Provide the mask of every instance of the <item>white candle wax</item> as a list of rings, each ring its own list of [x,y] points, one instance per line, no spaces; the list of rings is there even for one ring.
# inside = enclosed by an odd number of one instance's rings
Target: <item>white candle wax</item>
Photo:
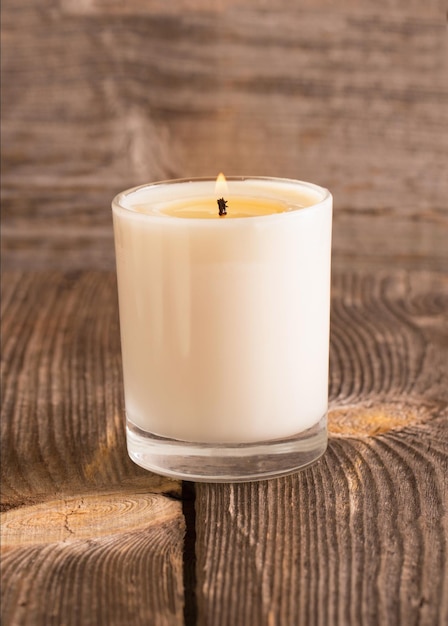
[[[128,420],[140,429],[164,437],[193,442],[226,443],[256,442],[288,437],[309,428],[321,420],[327,411],[328,377],[331,220],[332,210],[331,195],[324,189],[297,181],[257,178],[228,180],[228,214],[219,218],[214,182],[204,180],[160,183],[121,193],[113,203],[126,410]]]

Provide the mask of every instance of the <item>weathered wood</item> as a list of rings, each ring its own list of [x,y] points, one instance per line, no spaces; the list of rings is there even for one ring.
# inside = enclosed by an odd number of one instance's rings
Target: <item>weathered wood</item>
[[[57,542],[69,540],[90,539],[147,529],[154,525],[161,524],[174,519],[179,520],[179,504],[161,494],[152,493],[147,490],[123,487],[113,492],[95,492],[57,500],[49,500],[33,505],[13,508],[2,514],[2,547],[14,547]]]
[[[381,211],[360,214],[344,210],[336,206],[333,233],[333,267],[339,271],[349,270],[354,266],[366,269],[386,269],[393,263],[408,269],[445,271],[448,267],[448,248],[445,244],[448,238],[448,216],[444,210],[430,212],[426,215],[405,217],[396,212],[386,215]],[[74,226],[69,229],[53,220],[38,217],[13,221],[6,219],[2,231],[3,263],[5,269],[46,270],[56,266],[73,271],[94,269],[99,270],[113,270],[115,266],[114,246],[111,220],[110,197],[105,197],[97,204],[97,213],[110,221],[108,226],[94,225],[88,228],[84,226]],[[13,204],[22,204],[24,200],[16,200]],[[39,197],[35,201],[40,204]]]
[[[2,423],[3,457],[3,505],[8,507],[37,502],[63,494],[84,493],[89,490],[132,484],[153,491],[179,491],[179,484],[148,473],[133,464],[127,454],[124,436],[124,412],[116,283],[114,274],[107,273],[62,274],[54,271],[43,274],[11,273],[3,281],[2,309],[3,315],[2,407],[5,418]]]
[[[2,524],[4,624],[181,624],[184,590],[188,597],[195,592],[200,624],[407,624],[439,625],[448,615],[448,578],[446,574],[447,502],[447,330],[448,280],[443,274],[420,272],[357,273],[334,275],[332,309],[330,447],[324,458],[309,470],[281,480],[234,486],[196,485],[197,583],[185,576],[193,555],[182,565],[184,523],[178,483],[141,471],[128,460],[124,444],[117,309],[114,274],[106,273],[11,273],[3,279],[3,433],[2,440],[4,509]]]
[[[446,564],[448,447],[447,328],[448,286],[447,276],[399,273],[374,277],[349,274],[335,277],[332,315],[330,443],[328,452],[313,468],[287,478],[256,484],[222,485],[197,485],[196,511],[197,527],[197,598],[200,624],[252,624],[267,625],[300,624],[329,626],[401,624],[435,626],[448,622],[448,577]]]
[[[70,625],[183,624],[183,570],[182,561],[184,526],[179,483],[141,470],[129,460],[125,445],[120,352],[115,277],[109,273],[15,273],[4,275],[2,283],[2,506],[2,566],[3,586],[2,623],[12,625],[66,624]]]
[[[2,623],[6,626],[58,626],[62,624],[69,626],[97,626],[101,624],[123,626],[127,624],[162,626],[176,626],[183,623],[182,608],[182,559],[179,539],[182,535],[182,525],[179,517],[175,521],[158,524],[135,532],[121,532],[87,540],[67,540],[50,543],[46,542],[27,547],[4,549],[2,557],[3,595],[2,608]]]
[[[65,247],[67,268],[113,268],[109,205],[114,192],[132,185],[163,178],[215,175],[221,170],[229,174],[275,175],[313,180],[330,188],[336,199],[334,247],[338,264],[347,268],[360,253],[384,268],[392,257],[411,267],[446,268],[448,178],[445,171],[448,152],[445,32],[440,1],[422,4],[400,0],[362,5],[350,0],[335,7],[329,0],[271,3],[261,0],[224,0],[212,5],[204,0],[161,2],[95,0],[28,3],[6,1],[2,15],[3,41],[3,237],[8,267],[53,267]]]

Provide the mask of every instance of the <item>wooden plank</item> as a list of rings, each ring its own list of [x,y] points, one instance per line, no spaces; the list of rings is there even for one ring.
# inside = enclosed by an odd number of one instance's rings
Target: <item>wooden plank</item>
[[[333,267],[339,271],[352,268],[355,262],[357,267],[387,269],[392,261],[405,269],[444,271],[448,269],[448,248],[445,244],[448,237],[448,213],[443,210],[428,211],[421,215],[403,216],[398,209],[390,212],[379,211],[361,212],[345,210],[336,206],[334,215],[333,238]],[[48,270],[57,266],[71,271],[95,269],[100,270],[115,270],[115,261],[112,225],[93,225],[89,228],[84,225],[74,225],[68,229],[59,223],[59,218],[51,219],[36,216],[31,219],[8,219],[2,230],[3,267],[7,269]],[[98,205],[98,213],[110,214],[109,202],[104,198],[104,206]]]
[[[447,361],[448,336],[445,316],[448,303],[448,278],[425,273],[364,276],[353,273],[335,277],[332,316],[330,443],[327,454],[313,467],[290,477],[258,483],[233,485],[196,485],[197,599],[200,624],[280,624],[339,625],[416,624],[432,626],[448,622],[448,576],[446,566],[448,440],[446,422],[448,416]]]
[[[2,617],[5,624],[17,625],[80,624],[183,624],[183,549],[184,521],[182,513],[180,483],[142,470],[129,460],[125,445],[120,348],[115,276],[109,273],[7,273],[2,280],[2,530]]]
[[[32,546],[3,549],[2,562],[3,591],[2,612],[2,623],[12,626],[21,625],[49,625],[86,626],[135,624],[139,626],[173,626],[183,624],[182,605],[183,600],[182,579],[182,554],[179,542],[183,532],[178,520],[162,523],[137,531],[115,533],[108,536],[83,540],[68,540],[51,543],[44,542]]]
[[[5,76],[11,78],[4,100],[6,179],[22,184],[60,181],[121,186],[172,175],[213,175],[221,169],[230,173],[253,173],[308,178],[333,188],[343,207],[369,208],[399,206],[410,209],[446,207],[443,158],[447,149],[445,136],[447,91],[444,79],[444,30],[440,21],[399,15],[303,11],[261,12],[246,10],[237,19],[227,13],[218,25],[214,17],[187,15],[183,20],[155,18],[129,20],[125,32],[115,33],[115,20],[104,17],[102,34],[98,32],[98,20],[86,17],[82,21],[82,35],[74,18],[53,17],[53,28],[42,36],[45,19],[28,10],[6,25]]]
[[[2,406],[5,417],[2,423],[4,474],[2,482],[4,506],[9,507],[32,503],[66,493],[70,494],[131,484],[154,491],[179,491],[179,484],[145,472],[130,461],[125,446],[119,326],[115,276],[110,273],[95,272],[63,274],[54,271],[47,273],[12,273],[5,276],[2,286],[3,338]]]
[[[377,265],[397,254],[413,268],[425,257],[426,268],[440,268],[447,263],[446,250],[448,180],[445,169],[448,152],[445,35],[438,2],[423,5],[396,0],[378,8],[373,2],[360,8],[350,1],[336,8],[325,2],[283,3],[278,7],[253,0],[240,0],[218,15],[203,10],[203,0],[169,3],[121,3],[106,0],[62,1],[58,6],[46,0],[38,8],[28,3],[7,3],[3,12],[3,165],[5,250],[11,253],[9,267],[21,262],[22,251],[30,268],[34,251],[40,267],[50,267],[60,256],[61,234],[69,223],[83,230],[78,239],[67,234],[71,267],[85,267],[112,268],[109,205],[115,191],[155,179],[237,173],[291,177],[312,180],[330,188],[335,196],[335,251],[349,262],[362,249]],[[48,244],[32,233],[48,232]]]
[[[212,4],[206,0],[173,0],[168,4],[161,0],[152,0],[151,4],[143,0],[130,0],[124,4],[117,0],[60,0],[60,5],[65,12],[77,15],[99,15],[103,16],[118,15],[129,15],[136,16],[168,14],[178,16],[182,14],[197,13],[213,14],[215,13],[232,12],[236,17],[239,12],[246,10],[261,11],[273,10],[270,0],[217,0]],[[441,0],[431,0],[425,8],[416,0],[405,2],[401,0],[388,0],[387,9],[392,12],[405,8],[410,16],[427,16],[441,17],[444,13],[444,6]],[[278,11],[288,10],[292,12],[299,12],[304,9],[323,10],[334,10],[334,3],[330,0],[302,0],[294,3],[289,0],[277,0],[275,6]],[[365,13],[370,10],[378,8],[378,3],[373,0],[367,0],[361,7],[356,0],[342,0],[338,5],[339,9],[345,10],[349,9],[354,13]]]

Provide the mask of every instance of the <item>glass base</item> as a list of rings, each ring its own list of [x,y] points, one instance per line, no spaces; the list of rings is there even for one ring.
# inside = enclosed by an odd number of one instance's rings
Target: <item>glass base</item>
[[[145,431],[127,421],[127,444],[130,457],[135,463],[152,472],[179,479],[200,482],[243,482],[267,479],[290,474],[313,463],[325,452],[327,445],[326,413],[312,428],[285,439],[279,439],[262,442],[235,444],[215,444],[187,442],[161,437]]]

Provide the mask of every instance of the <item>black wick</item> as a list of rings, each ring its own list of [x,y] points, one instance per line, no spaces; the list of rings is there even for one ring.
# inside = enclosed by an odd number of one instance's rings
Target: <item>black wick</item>
[[[227,201],[223,198],[221,198],[217,200],[217,202],[219,209],[219,216],[223,216],[227,215]]]

